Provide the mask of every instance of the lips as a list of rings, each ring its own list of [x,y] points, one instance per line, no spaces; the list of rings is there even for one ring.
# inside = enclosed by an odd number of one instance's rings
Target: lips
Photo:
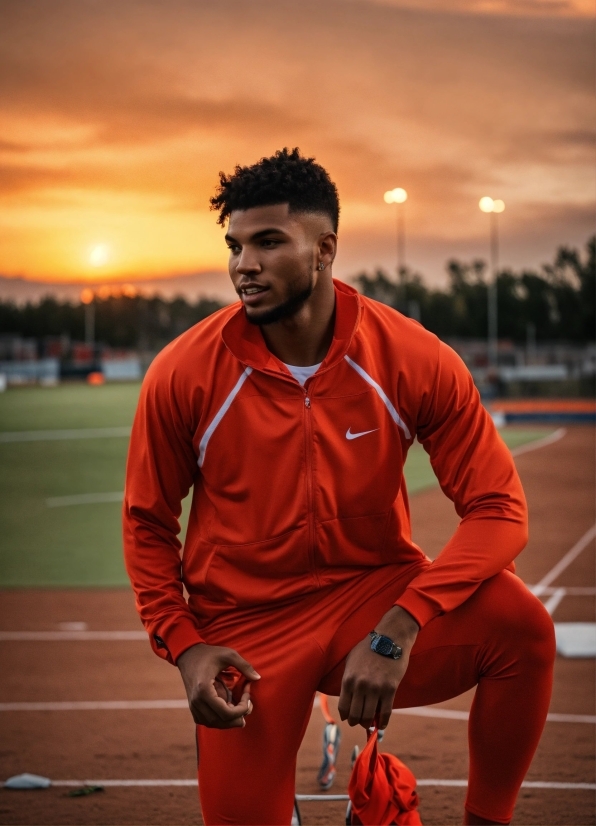
[[[242,300],[245,305],[257,304],[261,296],[269,290],[269,288],[256,283],[250,283],[240,286],[237,290]]]

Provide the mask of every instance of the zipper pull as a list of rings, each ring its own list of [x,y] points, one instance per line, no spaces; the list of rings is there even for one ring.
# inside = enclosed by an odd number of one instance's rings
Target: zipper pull
[[[306,409],[310,409],[311,406],[310,399],[308,396],[306,396],[304,401]]]

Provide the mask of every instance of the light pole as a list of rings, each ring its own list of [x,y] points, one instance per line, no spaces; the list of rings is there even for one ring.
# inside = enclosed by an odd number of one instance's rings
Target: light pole
[[[89,287],[82,290],[80,297],[81,302],[85,305],[85,342],[88,346],[93,347],[95,335],[95,313],[94,292]]]
[[[87,345],[93,348],[95,340],[95,295],[93,290],[89,288],[84,288],[81,293],[81,301],[85,306],[85,340]],[[95,268],[103,268],[108,262],[110,258],[110,247],[108,243],[103,242],[97,244],[90,250],[89,257],[89,263]]]
[[[384,199],[385,203],[390,204],[395,203],[397,215],[397,273],[399,279],[405,272],[405,237],[404,204],[407,199],[407,193],[405,189],[401,188],[395,188],[384,193]]]
[[[490,259],[490,271],[487,294],[488,298],[488,323],[487,327],[488,355],[489,367],[496,369],[498,365],[498,318],[497,285],[499,247],[498,224],[497,215],[505,210],[504,201],[486,196],[480,199],[479,204],[481,211],[489,215],[490,224],[489,235]]]

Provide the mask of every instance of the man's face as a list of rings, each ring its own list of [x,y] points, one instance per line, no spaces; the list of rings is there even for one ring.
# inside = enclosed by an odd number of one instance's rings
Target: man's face
[[[226,239],[230,251],[229,270],[234,287],[243,303],[248,321],[255,324],[270,324],[295,315],[310,297],[317,283],[320,238],[330,232],[330,221],[325,216],[300,213],[289,213],[288,204],[282,204],[231,212]]]

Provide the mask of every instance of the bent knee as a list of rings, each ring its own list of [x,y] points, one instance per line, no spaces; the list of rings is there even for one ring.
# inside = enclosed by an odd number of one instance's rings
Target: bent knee
[[[505,571],[494,578],[493,606],[497,607],[496,627],[500,629],[500,633],[505,636],[507,644],[512,645],[525,657],[536,663],[542,663],[550,667],[555,659],[556,647],[554,625],[551,617],[540,600],[531,592],[519,578],[509,572]]]

